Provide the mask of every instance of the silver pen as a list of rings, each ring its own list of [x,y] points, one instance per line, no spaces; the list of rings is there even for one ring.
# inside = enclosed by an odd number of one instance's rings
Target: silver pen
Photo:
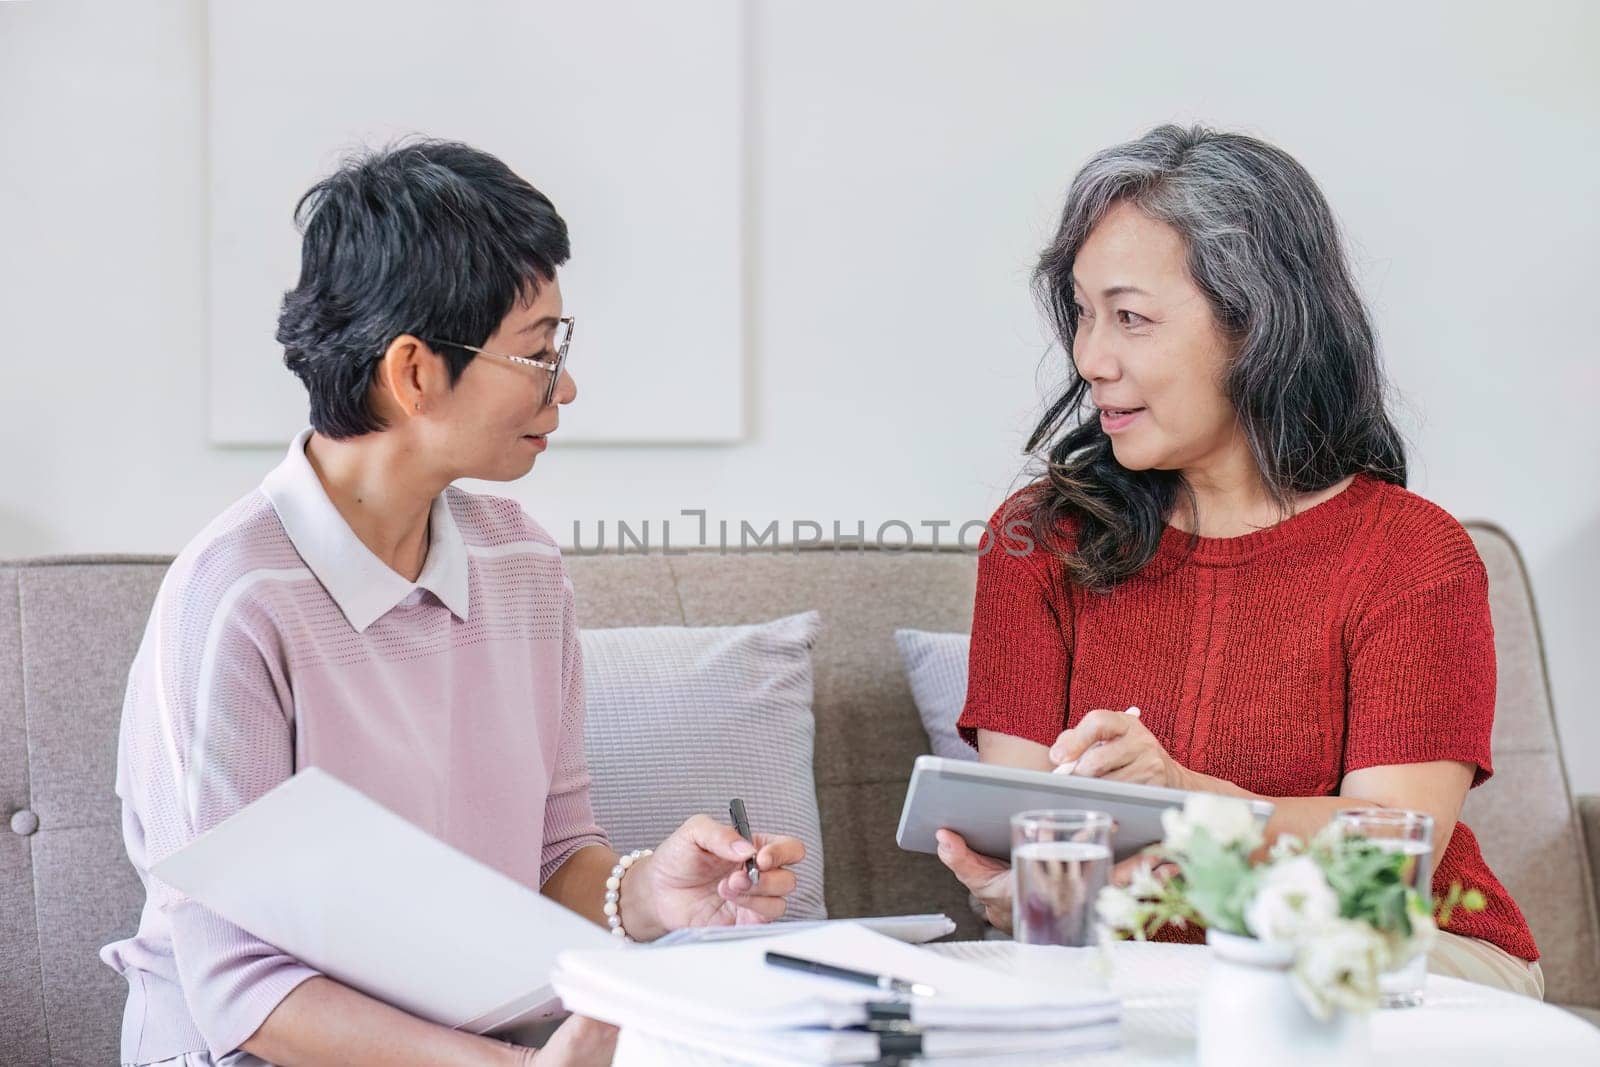
[[[744,804],[741,799],[735,798],[730,801],[730,816],[735,828],[744,839],[755,845]],[[753,889],[759,883],[760,871],[754,854],[746,861],[745,871]]]
[[[876,987],[883,991],[904,996],[935,996],[937,991],[931,985],[888,975],[880,975],[768,950],[764,958],[769,965]]]

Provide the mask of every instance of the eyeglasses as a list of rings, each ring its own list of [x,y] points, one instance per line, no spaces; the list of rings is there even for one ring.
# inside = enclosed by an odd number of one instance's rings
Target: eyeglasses
[[[475,346],[441,340],[435,344],[459,348],[481,355],[503,360],[514,364],[542,369],[550,375],[543,403],[546,407],[551,404],[566,360],[574,329],[575,317],[568,316],[558,319],[552,339],[552,347],[555,352],[555,360],[545,360],[529,357],[513,356],[486,350]]]

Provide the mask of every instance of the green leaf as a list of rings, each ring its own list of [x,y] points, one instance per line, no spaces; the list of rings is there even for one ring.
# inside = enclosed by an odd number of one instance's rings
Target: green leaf
[[[1183,895],[1190,907],[1206,925],[1228,932],[1246,934],[1243,912],[1254,892],[1256,876],[1246,857],[1237,850],[1220,846],[1204,830],[1196,828],[1193,833],[1189,850],[1180,865]]]

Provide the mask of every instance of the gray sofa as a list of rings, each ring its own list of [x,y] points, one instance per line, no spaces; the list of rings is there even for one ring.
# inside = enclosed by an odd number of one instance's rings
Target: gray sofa
[[[76,557],[0,563],[0,1064],[115,1064],[124,992],[123,982],[97,959],[97,948],[135,928],[142,890],[123,853],[113,781],[118,720],[126,674],[167,562],[161,558]],[[969,627],[976,560],[966,554],[924,551],[898,553],[827,549],[747,555],[569,557],[584,626],[747,624],[815,607],[826,623],[816,650],[817,786],[824,828],[828,908],[836,916],[942,910],[976,932],[965,895],[932,857],[903,853],[893,839],[909,766],[927,746],[891,634],[899,626],[949,632]],[[1525,910],[1543,953],[1549,1000],[1600,1015],[1600,946],[1594,886],[1600,879],[1600,798],[1571,799],[1553,723],[1539,631],[1522,563],[1509,539],[1493,527],[1472,523],[1470,530],[1488,567],[1500,667],[1494,779],[1470,796],[1466,812],[1490,862]]]

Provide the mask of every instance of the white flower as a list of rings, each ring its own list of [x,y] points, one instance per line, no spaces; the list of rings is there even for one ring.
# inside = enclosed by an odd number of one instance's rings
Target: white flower
[[[1288,858],[1305,851],[1303,840],[1296,835],[1289,833],[1281,833],[1276,839],[1269,852],[1269,859],[1274,862]]]
[[[1133,894],[1119,887],[1107,886],[1101,889],[1096,899],[1096,913],[1100,920],[1114,932],[1134,933],[1141,928],[1140,914],[1140,902]]]
[[[1311,839],[1311,848],[1315,851],[1336,851],[1340,849],[1345,838],[1350,835],[1342,824],[1331,821],[1321,828]]]
[[[1262,837],[1255,815],[1244,800],[1201,792],[1188,796],[1181,813],[1171,809],[1163,812],[1162,821],[1166,848],[1180,852],[1185,851],[1191,846],[1193,829],[1203,829],[1214,843],[1224,848],[1239,846],[1250,852],[1260,845]]]
[[[1390,958],[1382,936],[1362,921],[1335,918],[1303,933],[1291,979],[1299,997],[1313,1015],[1325,1022],[1335,1011],[1370,1012],[1377,1007],[1379,1000],[1379,976]]]
[[[1191,844],[1192,835],[1191,826],[1185,818],[1184,812],[1177,808],[1168,808],[1162,811],[1161,818],[1164,837],[1163,844],[1166,850],[1174,852],[1186,852]]]
[[[1147,860],[1136,867],[1129,883],[1128,890],[1134,897],[1143,900],[1159,898],[1163,892],[1163,884],[1154,874],[1154,861]]]
[[[1250,932],[1264,941],[1295,941],[1306,929],[1317,927],[1338,916],[1338,897],[1315,862],[1309,856],[1300,856],[1273,864],[1267,868],[1253,898],[1245,909],[1244,918]]]

